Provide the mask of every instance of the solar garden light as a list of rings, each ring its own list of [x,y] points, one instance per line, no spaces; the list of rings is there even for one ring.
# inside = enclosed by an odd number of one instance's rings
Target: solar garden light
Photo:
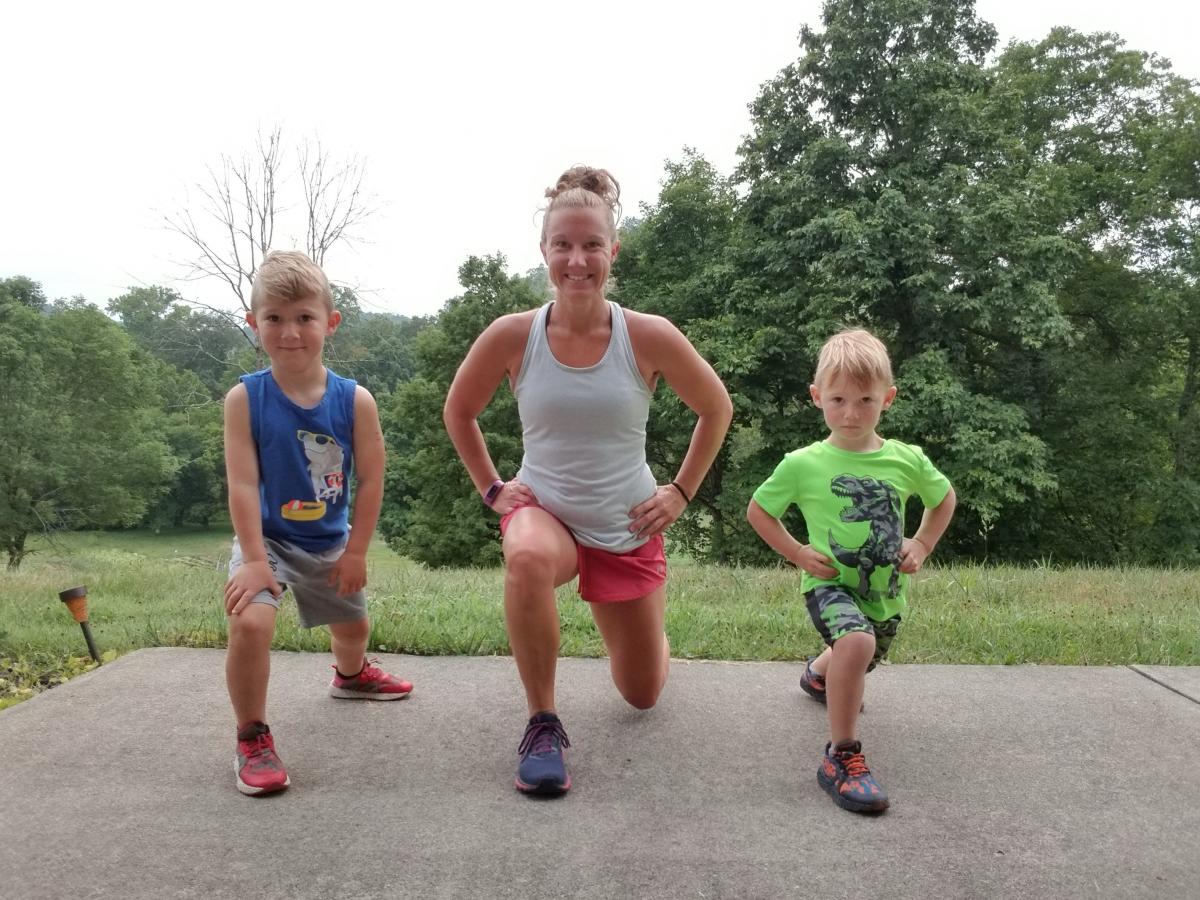
[[[90,655],[98,665],[102,662],[94,642],[88,619],[87,592],[86,586],[78,586],[59,592],[59,599],[65,603],[73,618],[80,624]]]

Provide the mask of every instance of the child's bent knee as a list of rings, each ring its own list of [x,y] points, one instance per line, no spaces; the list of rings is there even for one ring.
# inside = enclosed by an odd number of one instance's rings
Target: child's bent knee
[[[876,639],[874,633],[870,631],[852,631],[843,635],[833,643],[833,653],[861,653],[873,654],[876,646]]]
[[[247,642],[269,642],[273,639],[275,627],[275,615],[264,615],[253,607],[258,606],[268,606],[264,604],[251,604],[241,613],[228,617],[228,636],[230,640]]]

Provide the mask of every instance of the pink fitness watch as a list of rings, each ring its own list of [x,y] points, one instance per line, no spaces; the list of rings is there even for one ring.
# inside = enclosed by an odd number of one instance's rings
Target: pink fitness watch
[[[506,484],[503,480],[496,479],[491,485],[482,499],[485,505],[492,507],[495,501]]]

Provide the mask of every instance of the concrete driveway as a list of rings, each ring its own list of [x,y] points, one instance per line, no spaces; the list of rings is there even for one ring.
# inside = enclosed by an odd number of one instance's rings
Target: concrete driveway
[[[824,710],[798,691],[799,664],[677,661],[659,707],[640,713],[619,700],[603,660],[562,660],[559,672],[559,709],[573,746],[567,754],[576,785],[566,797],[547,801],[522,797],[511,787],[525,714],[512,659],[382,656],[386,669],[416,682],[413,696],[396,703],[345,702],[326,696],[330,660],[320,654],[274,654],[270,721],[293,782],[290,791],[270,798],[244,798],[233,787],[233,724],[224,689],[222,651],[158,649],[139,651],[0,714],[0,896],[8,900],[31,898],[334,898],[447,897],[846,898],[1200,897],[1200,668],[1147,668],[886,666],[869,677],[862,733],[868,761],[893,800],[887,815],[867,819],[839,810],[814,778],[827,731]]]

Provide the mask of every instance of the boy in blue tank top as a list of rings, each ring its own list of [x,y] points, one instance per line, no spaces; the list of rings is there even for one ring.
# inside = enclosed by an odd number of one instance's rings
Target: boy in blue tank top
[[[390,700],[406,697],[413,686],[384,672],[365,658],[369,629],[366,607],[366,553],[381,507],[385,452],[376,403],[368,391],[324,368],[323,343],[341,322],[325,274],[306,255],[296,252],[269,253],[255,276],[248,320],[270,360],[270,368],[241,378],[225,399],[224,430],[230,513],[235,535],[224,599],[229,625],[226,680],[237,723],[236,785],[243,794],[262,795],[286,789],[290,783],[265,720],[271,644],[282,591],[290,586],[303,627],[328,626],[335,662],[330,694],[336,698]],[[348,512],[351,478],[356,485],[352,529]]]
[[[906,576],[918,572],[951,521],[956,501],[952,486],[918,447],[879,437],[875,430],[882,413],[896,397],[888,354],[882,342],[864,330],[851,330],[835,335],[822,348],[810,393],[831,432],[826,440],[789,453],[753,495],[746,518],[766,543],[803,571],[802,586],[810,616],[828,647],[805,667],[800,686],[808,695],[827,705],[831,732],[818,773],[818,782],[841,808],[864,813],[880,813],[890,805],[886,794],[867,767],[856,729],[867,673],[887,654],[905,609]],[[804,518],[810,543],[801,545],[778,520],[794,502]],[[926,508],[920,525],[912,538],[903,537],[905,503],[915,493]]]

